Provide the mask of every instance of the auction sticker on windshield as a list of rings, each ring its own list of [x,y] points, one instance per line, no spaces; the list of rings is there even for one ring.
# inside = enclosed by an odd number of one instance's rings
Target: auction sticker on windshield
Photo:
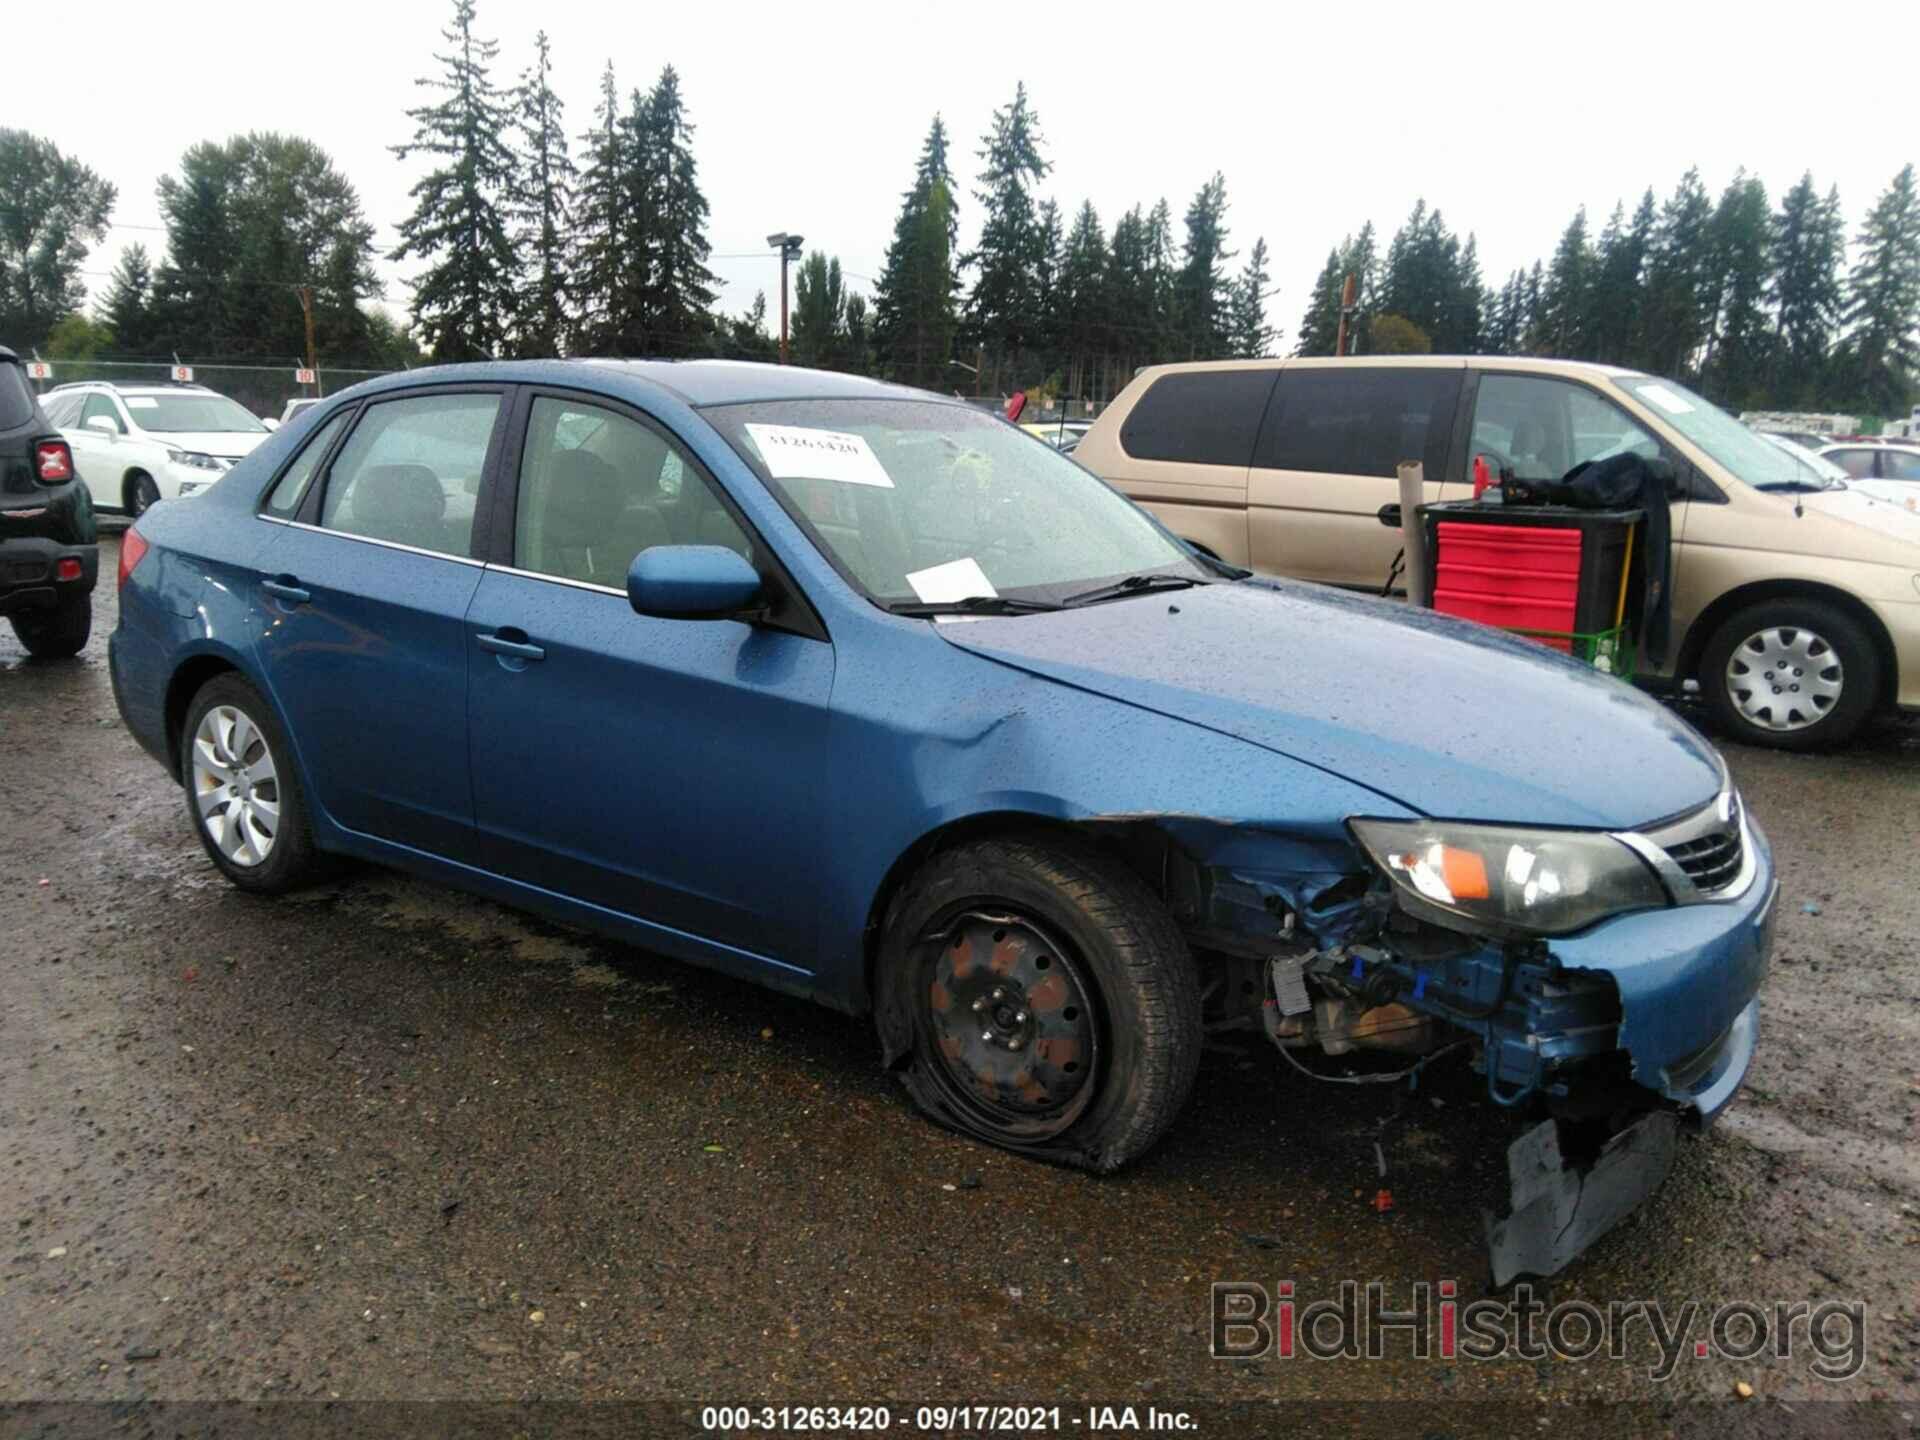
[[[906,574],[905,579],[921,602],[933,604],[952,602],[974,597],[995,597],[997,592],[977,562],[969,557]]]
[[[825,479],[880,488],[894,489],[893,482],[863,435],[805,427],[749,422],[744,426],[774,479]]]
[[[1694,407],[1679,395],[1665,387],[1656,384],[1638,387],[1637,394],[1643,399],[1656,404],[1673,415],[1690,413]]]

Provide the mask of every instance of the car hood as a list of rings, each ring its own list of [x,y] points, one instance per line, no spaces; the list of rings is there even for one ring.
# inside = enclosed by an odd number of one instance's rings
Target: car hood
[[[1020,670],[1232,736],[1356,782],[1427,816],[1552,826],[1630,828],[1686,811],[1709,801],[1724,781],[1720,757],[1697,732],[1631,685],[1566,660],[1533,642],[1426,611],[1296,582],[1259,579],[1146,595],[1054,613],[974,619],[935,627],[947,643]]]
[[[152,438],[172,448],[232,459],[243,457],[269,438],[271,432],[148,432]]]
[[[1892,481],[1849,481],[1846,489],[1819,492],[1802,497],[1805,509],[1870,529],[1880,536],[1908,547],[1906,555],[1890,557],[1888,563],[1913,563],[1918,559],[1910,548],[1920,544],[1920,517],[1907,501],[1910,496],[1920,496],[1920,484]]]

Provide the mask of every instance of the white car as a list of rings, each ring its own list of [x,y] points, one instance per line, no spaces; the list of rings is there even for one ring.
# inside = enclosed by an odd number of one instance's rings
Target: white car
[[[81,382],[56,387],[41,400],[48,419],[69,440],[76,468],[98,511],[138,516],[158,500],[190,496],[211,486],[229,467],[269,437],[268,427],[239,404],[200,385]]]
[[[1819,453],[1820,457],[1840,467],[1848,477],[1849,488],[1920,513],[1920,445],[1882,442],[1845,442],[1824,447]]]

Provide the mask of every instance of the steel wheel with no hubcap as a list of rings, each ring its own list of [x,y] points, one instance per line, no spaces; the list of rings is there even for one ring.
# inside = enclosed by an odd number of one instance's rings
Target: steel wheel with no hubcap
[[[1841,698],[1844,676],[1838,652],[1819,634],[1801,627],[1777,626],[1755,632],[1733,649],[1726,666],[1727,690],[1742,718],[1763,729],[1779,732],[1800,731],[1821,721]]]
[[[1083,1113],[1097,1089],[1098,1034],[1088,989],[1071,957],[1036,925],[1018,914],[975,911],[958,915],[937,939],[927,974],[925,1015],[950,1094],[988,1125],[1028,1140],[1060,1134]]]
[[[196,729],[192,749],[193,788],[198,818],[220,854],[237,866],[250,867],[263,863],[270,854],[280,822],[280,790],[274,758],[259,727],[234,705],[219,705],[207,710]]]

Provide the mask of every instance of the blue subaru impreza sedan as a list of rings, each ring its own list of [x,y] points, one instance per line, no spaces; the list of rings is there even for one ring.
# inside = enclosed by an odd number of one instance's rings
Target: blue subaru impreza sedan
[[[720,362],[540,361],[425,369],[361,385],[309,410],[198,498],[154,506],[123,539],[111,676],[128,728],[177,780],[208,857],[239,888],[278,894],[341,854],[402,868],[875,1019],[884,1061],[937,1121],[1030,1156],[1111,1171],[1145,1152],[1180,1113],[1209,1032],[1265,1033],[1295,1068],[1328,1079],[1325,1056],[1382,1049],[1378,1079],[1445,1057],[1476,1069],[1490,1101],[1531,1122],[1511,1151],[1511,1213],[1493,1227],[1495,1276],[1552,1272],[1664,1178],[1681,1119],[1711,1120],[1749,1067],[1776,890],[1768,848],[1710,745],[1653,700],[1522,639],[1344,592],[1248,576],[1193,550],[1058,451],[967,405],[856,377]]]

